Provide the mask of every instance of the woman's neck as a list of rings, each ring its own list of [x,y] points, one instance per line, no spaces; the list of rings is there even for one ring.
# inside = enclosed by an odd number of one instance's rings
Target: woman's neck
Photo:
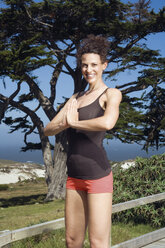
[[[103,81],[101,82],[100,82],[96,84],[92,85],[93,84],[89,85],[89,87],[87,91],[88,93],[101,90],[102,88],[106,86]]]

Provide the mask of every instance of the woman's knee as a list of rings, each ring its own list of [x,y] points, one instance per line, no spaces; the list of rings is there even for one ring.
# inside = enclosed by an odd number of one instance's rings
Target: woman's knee
[[[94,237],[90,237],[90,247],[93,248],[109,248],[110,246],[110,244],[109,239],[106,239]]]
[[[74,237],[68,234],[66,234],[66,247],[69,248],[82,248],[83,246],[84,239],[80,237]]]
[[[93,248],[109,248],[110,247],[108,243],[107,245],[107,242],[105,242],[98,240],[92,240],[90,243],[90,247]]]

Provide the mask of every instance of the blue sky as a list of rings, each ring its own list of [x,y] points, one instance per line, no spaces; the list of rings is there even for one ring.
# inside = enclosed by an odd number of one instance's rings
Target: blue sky
[[[9,129],[10,128],[1,123],[0,128],[0,158],[8,158],[13,157],[8,154],[12,152],[13,147],[15,147],[15,153],[19,158],[19,148],[23,143],[23,135],[19,132],[11,134],[8,134]],[[71,77],[64,75],[60,77],[59,82],[57,86],[57,98],[55,104],[63,101],[63,96],[68,97],[72,96],[73,90],[73,85]],[[158,33],[160,34],[152,35],[148,36],[145,42],[149,48],[154,49],[158,49],[163,57],[165,57],[165,45],[164,47],[165,39],[165,33]],[[44,93],[49,96],[49,91],[47,85],[49,83],[51,75],[50,68],[46,67],[37,71],[37,75],[39,76],[38,81]],[[138,73],[128,71],[121,74],[116,78],[117,82],[110,82],[108,79],[106,82],[107,86],[112,87],[134,80]],[[8,88],[4,89],[1,81],[0,92],[7,96],[13,92],[16,88],[14,82],[11,82],[7,77],[6,80],[7,87]],[[165,0],[151,0],[151,6],[156,12],[165,5]],[[48,121],[47,116],[46,118],[41,110],[40,114],[44,120],[45,125]],[[118,146],[118,142],[115,141],[111,141],[117,152]],[[32,160],[31,157],[32,153],[27,153],[26,160]],[[23,86],[23,91],[28,91],[28,88],[25,83]],[[37,136],[34,136],[34,139],[38,142],[39,140]],[[121,0],[125,3],[128,2],[127,0]],[[140,147],[135,149],[140,152]],[[126,144],[123,150],[126,151]],[[124,147],[120,145],[121,149]],[[12,151],[8,153],[7,150]],[[129,1],[131,2],[137,2],[135,1]],[[72,63],[76,63],[73,60]],[[0,4],[1,8],[3,6]],[[28,158],[29,155],[29,159]]]

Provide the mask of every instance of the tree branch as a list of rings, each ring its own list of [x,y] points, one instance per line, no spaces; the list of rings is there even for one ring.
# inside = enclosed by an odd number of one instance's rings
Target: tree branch
[[[115,87],[119,89],[120,89],[128,86],[137,84],[137,82],[135,81],[133,82],[132,82],[118,86]]]
[[[50,101],[47,97],[43,95],[43,93],[36,83],[34,81],[28,74],[24,74],[25,81],[26,81],[29,86],[31,92],[33,92],[35,96],[38,100],[44,111],[50,120],[55,116],[56,112],[53,107]]]
[[[2,101],[6,101],[8,100],[10,105],[13,107],[14,107],[19,109],[30,117],[35,125],[37,126],[39,125],[43,126],[43,123],[40,119],[35,113],[35,112],[29,109],[29,108],[18,102],[4,96],[5,95],[0,94],[0,100]]]
[[[56,85],[60,74],[62,70],[63,64],[62,62],[59,62],[56,66],[54,71],[53,72],[52,79],[51,77],[50,84],[50,96],[49,100],[52,105],[53,105],[55,100],[56,94]]]
[[[11,94],[11,96],[2,102],[1,101],[0,108],[0,124],[1,122],[1,121],[4,117],[6,109],[7,110],[9,103],[10,100],[14,99],[19,92],[20,91],[20,87],[22,82],[20,80],[17,85],[17,87],[16,91]]]
[[[1,94],[0,95],[0,100],[4,102],[5,101],[9,100],[9,103],[11,106],[16,108],[19,109],[30,117],[34,125],[38,130],[41,141],[43,154],[45,154],[45,148],[49,146],[50,146],[49,139],[44,134],[44,125],[40,118],[38,117],[36,113],[28,108],[22,104],[18,102],[8,98]]]
[[[143,90],[149,87],[150,86],[143,83],[140,84],[135,86],[130,87],[126,89],[121,90],[123,94],[127,94],[133,92],[134,91],[138,91]],[[118,88],[123,87],[121,86],[117,86],[119,87],[115,87]]]
[[[27,15],[31,21],[32,20],[35,22],[48,27],[53,28],[53,25],[51,25],[47,23],[45,23],[33,18],[30,14],[26,7],[25,6],[24,4],[25,11],[26,10]]]
[[[31,134],[34,130],[36,127],[34,124],[30,129],[30,130],[25,133],[24,138],[24,142],[27,146],[28,145],[27,138],[27,136]]]
[[[64,64],[69,73],[72,77],[75,81],[75,74],[74,70],[70,67],[66,60],[65,59]]]

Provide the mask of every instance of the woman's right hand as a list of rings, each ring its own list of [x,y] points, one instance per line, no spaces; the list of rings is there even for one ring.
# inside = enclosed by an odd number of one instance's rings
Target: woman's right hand
[[[69,126],[67,122],[67,112],[68,111],[64,112],[62,121],[60,122],[59,126],[62,128],[68,128]]]
[[[57,134],[62,131],[66,129],[70,126],[67,121],[67,117],[68,107],[77,94],[76,94],[72,96],[64,106],[59,112],[47,125],[44,129],[44,132],[45,136],[52,136]]]

